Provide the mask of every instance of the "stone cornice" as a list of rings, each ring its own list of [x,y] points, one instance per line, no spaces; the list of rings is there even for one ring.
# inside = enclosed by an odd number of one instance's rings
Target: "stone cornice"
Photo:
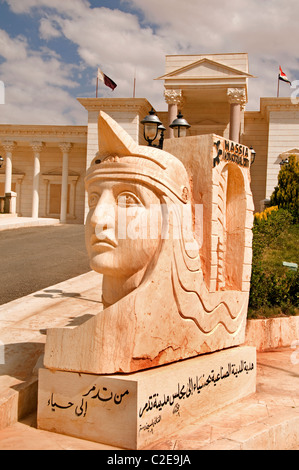
[[[152,105],[144,98],[77,98],[80,104],[84,107],[89,111],[98,111],[102,110],[117,111],[134,111],[143,114],[147,114],[152,107]]]
[[[291,111],[299,111],[299,99],[297,98],[294,99],[290,97],[280,97],[276,98],[275,97],[271,98],[260,98],[260,105],[261,115],[269,119],[270,112]]]
[[[67,141],[79,143],[86,143],[87,139],[87,126],[64,126],[32,125],[14,125],[0,124],[0,140],[2,143],[6,140],[10,139],[12,140],[30,142],[34,141],[53,142],[53,138],[58,141]]]

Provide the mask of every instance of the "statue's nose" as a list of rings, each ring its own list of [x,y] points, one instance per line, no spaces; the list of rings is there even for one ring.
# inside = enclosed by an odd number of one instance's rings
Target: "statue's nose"
[[[101,225],[102,230],[110,229],[115,227],[115,203],[114,199],[109,192],[104,191],[98,201],[91,218],[91,223],[95,226]]]

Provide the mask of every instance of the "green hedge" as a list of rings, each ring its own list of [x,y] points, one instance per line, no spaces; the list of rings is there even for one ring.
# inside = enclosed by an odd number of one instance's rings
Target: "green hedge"
[[[283,164],[279,172],[278,179],[278,184],[275,188],[271,196],[270,201],[271,205],[286,209],[291,213],[295,223],[299,223],[299,161],[297,155],[290,155],[288,164]]]
[[[299,306],[299,271],[293,271],[282,265],[283,258],[284,254],[278,248],[283,247],[287,239],[289,244],[298,256],[298,225],[294,227],[294,219],[292,215],[288,210],[273,207],[266,209],[262,214],[256,214],[254,219],[253,234],[253,253],[251,286],[249,302],[249,316],[255,316],[255,312],[264,312],[266,317],[269,313],[281,312],[290,315],[297,314],[297,309]],[[299,262],[292,259],[290,261]]]

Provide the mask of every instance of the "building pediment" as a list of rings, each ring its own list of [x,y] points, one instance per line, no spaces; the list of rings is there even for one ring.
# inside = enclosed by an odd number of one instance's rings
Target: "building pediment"
[[[249,78],[253,77],[253,76],[245,72],[229,66],[223,64],[215,61],[208,58],[203,58],[188,65],[177,69],[156,79],[171,80],[177,79],[182,80],[199,79],[207,80],[205,79],[214,80],[226,80],[229,78]]]

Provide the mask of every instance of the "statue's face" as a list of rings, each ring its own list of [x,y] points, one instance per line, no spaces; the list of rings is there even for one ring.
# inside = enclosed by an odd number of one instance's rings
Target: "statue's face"
[[[90,259],[90,266],[94,270],[105,275],[119,277],[129,277],[141,270],[147,265],[154,255],[159,243],[161,235],[161,207],[159,199],[150,189],[138,184],[128,182],[103,181],[99,180],[90,184],[88,190],[89,206],[90,210],[86,222],[86,245]]]

